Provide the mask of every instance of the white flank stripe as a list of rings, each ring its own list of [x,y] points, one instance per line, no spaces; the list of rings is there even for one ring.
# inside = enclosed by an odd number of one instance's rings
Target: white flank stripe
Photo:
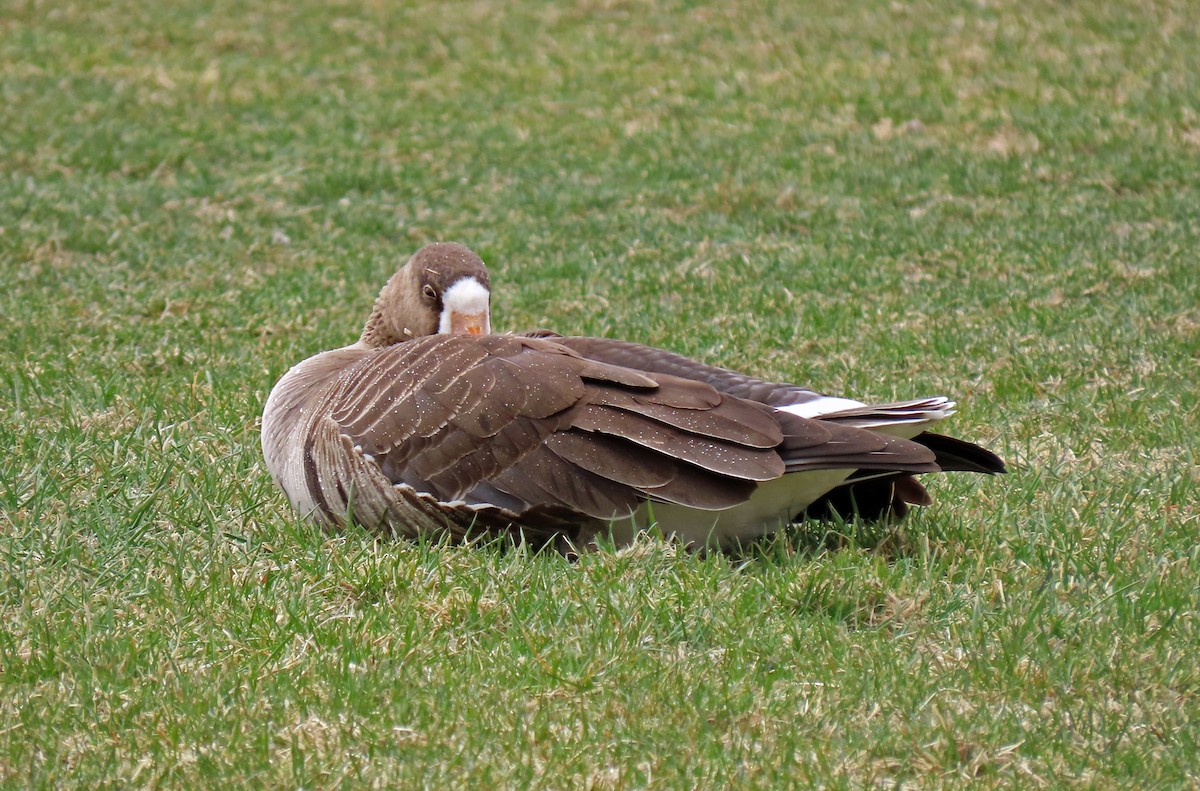
[[[779,407],[779,410],[804,418],[813,418],[832,413],[867,406],[863,403],[849,399],[830,396],[823,396],[817,399],[803,403]]]
[[[906,439],[914,438],[928,427],[954,414],[955,402],[943,397],[937,397],[918,401],[906,402],[867,408],[871,411],[861,415],[840,417],[836,414],[824,416],[843,424],[852,426]]]

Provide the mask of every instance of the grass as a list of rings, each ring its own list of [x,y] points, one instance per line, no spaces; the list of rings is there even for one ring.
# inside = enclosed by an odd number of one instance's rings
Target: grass
[[[0,781],[11,787],[866,787],[1178,787],[1200,784],[1200,411],[1195,400],[1200,358],[1200,20],[1190,2],[638,3],[142,3],[7,3],[0,17],[0,454]],[[293,361],[354,339],[378,286],[419,245],[439,238],[467,242],[493,267],[499,329],[540,327],[638,340],[772,377],[879,400],[943,392],[961,401],[952,431],[992,446],[1014,464],[1005,480],[949,476],[931,483],[937,503],[893,530],[807,525],[739,560],[685,555],[655,541],[570,562],[515,550],[381,543],[358,531],[331,537],[295,520],[259,460],[256,422],[269,387]]]

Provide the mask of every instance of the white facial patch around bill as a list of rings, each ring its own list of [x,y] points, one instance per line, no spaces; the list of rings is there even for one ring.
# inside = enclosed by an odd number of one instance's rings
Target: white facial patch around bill
[[[473,277],[464,277],[451,285],[442,295],[443,307],[439,323],[439,333],[448,335],[451,331],[451,323],[453,315],[482,316],[483,334],[490,334],[489,300],[490,292]]]

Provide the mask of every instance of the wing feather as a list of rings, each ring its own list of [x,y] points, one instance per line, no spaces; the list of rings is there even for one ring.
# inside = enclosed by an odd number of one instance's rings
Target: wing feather
[[[679,403],[685,399],[673,398],[670,402],[657,398],[659,390],[648,394],[617,391],[604,391],[602,404],[654,419],[659,422],[694,434],[716,438],[758,448],[774,448],[784,439],[778,422],[769,410],[751,402],[721,397],[715,399],[695,398],[687,405]],[[712,389],[703,384],[671,377],[670,382],[680,385],[669,389],[668,393],[700,389],[712,393]],[[713,409],[719,405],[724,407],[719,410]]]
[[[461,518],[463,503],[477,509],[497,500],[486,520],[490,525],[504,513],[540,513],[606,520],[628,516],[646,499],[714,511],[746,501],[758,484],[793,470],[849,468],[918,472],[934,467],[927,448],[854,428],[800,418],[717,392],[708,384],[663,373],[646,374],[606,362],[593,361],[555,341],[511,336],[431,336],[402,343],[365,356],[342,373],[327,410],[343,441],[372,472],[358,479],[398,490],[404,497],[378,496],[365,501],[375,513],[386,503],[419,503],[426,513],[439,500]],[[342,498],[335,486],[324,485],[320,492],[325,499]]]
[[[604,434],[569,431],[556,433],[546,440],[546,445],[561,457],[580,467],[607,479],[641,489],[650,489],[668,484],[674,477],[672,466],[659,454],[620,437]]]
[[[510,467],[492,481],[497,488],[538,505],[560,505],[594,518],[605,520],[627,516],[637,508],[638,498],[633,489],[589,472],[562,459],[545,447],[539,447],[526,456],[522,464]]]
[[[783,474],[784,464],[776,450],[749,447],[718,439],[694,434],[651,420],[639,419],[636,414],[602,404],[590,403],[573,408],[569,421],[574,428],[619,436],[637,444],[686,461],[721,474],[757,481],[771,480]]]

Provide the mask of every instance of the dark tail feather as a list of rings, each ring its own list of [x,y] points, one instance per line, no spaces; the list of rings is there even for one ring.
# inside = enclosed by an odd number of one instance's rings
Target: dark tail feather
[[[1005,464],[998,456],[978,445],[948,436],[928,432],[924,432],[912,440],[934,451],[936,462],[942,471],[964,471],[988,474],[1002,474],[1007,472]]]
[[[911,506],[929,505],[932,501],[924,487],[910,473],[883,477],[868,477],[856,482],[854,478],[871,474],[864,471],[851,476],[846,482],[809,506],[798,518],[826,520],[837,514],[846,519],[856,515],[866,521],[876,521],[886,518],[903,518]],[[1006,466],[999,457],[978,445],[948,436],[925,432],[912,439],[934,452],[936,464],[944,471],[964,471],[988,474],[1001,474],[1006,472]]]
[[[872,522],[887,518],[899,519],[904,517],[912,505],[922,506],[931,504],[932,500],[925,489],[911,474],[898,474],[893,476],[869,478],[856,483],[852,477],[847,483],[830,492],[812,504],[798,516],[796,520],[805,519],[829,520],[837,515],[845,520],[857,516],[865,521]]]

